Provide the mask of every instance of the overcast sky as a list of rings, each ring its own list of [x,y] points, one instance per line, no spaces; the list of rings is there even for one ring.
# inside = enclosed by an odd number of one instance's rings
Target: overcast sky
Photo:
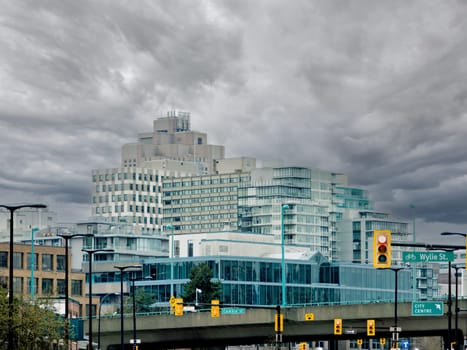
[[[463,1],[439,0],[348,1],[342,0],[264,0],[70,1],[0,1],[0,203],[43,202],[58,214],[59,222],[85,220],[90,214],[91,169],[119,167],[121,145],[135,141],[139,132],[152,131],[152,121],[173,108],[192,113],[192,129],[207,132],[209,143],[226,145],[226,156],[252,156],[265,161],[276,160],[348,174],[351,185],[368,188],[377,208],[409,221],[416,219],[417,241],[439,240],[440,231],[467,232],[467,3]],[[461,237],[448,243],[462,243]]]

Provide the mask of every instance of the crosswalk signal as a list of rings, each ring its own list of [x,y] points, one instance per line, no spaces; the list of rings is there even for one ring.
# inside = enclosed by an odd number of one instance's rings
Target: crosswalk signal
[[[280,314],[275,314],[275,329],[274,327],[275,332],[283,332],[283,315],[282,313]]]
[[[367,336],[375,336],[375,320],[367,320]]]
[[[175,301],[175,315],[178,316],[183,316],[183,298],[176,298]]]
[[[334,319],[334,335],[342,335],[342,319]]]
[[[374,230],[374,252],[373,263],[375,268],[391,268],[391,230]]]
[[[220,316],[220,311],[219,300],[211,300],[211,317],[216,318]]]

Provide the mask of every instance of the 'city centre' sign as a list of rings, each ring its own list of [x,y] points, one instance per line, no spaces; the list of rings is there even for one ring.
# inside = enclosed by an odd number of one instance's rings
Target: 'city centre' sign
[[[441,316],[444,314],[443,311],[444,306],[443,302],[412,302],[412,316]]]

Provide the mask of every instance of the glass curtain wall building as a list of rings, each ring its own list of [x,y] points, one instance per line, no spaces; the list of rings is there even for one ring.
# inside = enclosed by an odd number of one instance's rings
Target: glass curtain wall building
[[[223,304],[269,306],[280,304],[281,300],[281,259],[236,257],[195,257],[173,259],[174,269],[174,279],[170,280],[171,268],[171,259],[160,259],[152,261],[143,261],[143,275],[151,275],[153,280],[137,281],[135,286],[153,297],[152,302],[156,305],[167,306],[170,299],[170,283],[174,283],[176,296],[183,297],[183,287],[189,280],[190,269],[196,264],[207,263],[213,272],[213,278],[221,282],[222,286],[222,295],[221,300]],[[389,302],[394,300],[394,272],[389,270],[375,269],[369,265],[332,263],[327,262],[322,255],[318,253],[309,260],[287,260],[286,266],[287,298],[287,305],[309,305],[350,303]],[[398,277],[398,297],[400,301],[412,298],[411,285],[411,275],[410,270],[401,270]]]

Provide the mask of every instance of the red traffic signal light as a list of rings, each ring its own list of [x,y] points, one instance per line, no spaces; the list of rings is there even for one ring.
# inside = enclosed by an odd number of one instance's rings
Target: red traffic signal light
[[[342,335],[342,319],[334,319],[334,335]]]
[[[375,268],[391,268],[391,231],[387,230],[374,230],[374,249],[373,264]]]

